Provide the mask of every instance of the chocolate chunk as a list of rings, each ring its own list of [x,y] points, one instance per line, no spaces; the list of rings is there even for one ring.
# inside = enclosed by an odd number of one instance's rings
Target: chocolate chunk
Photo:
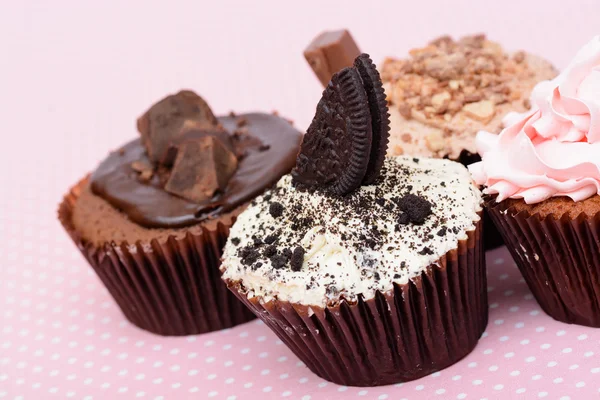
[[[232,243],[234,246],[238,246],[240,244],[241,240],[239,238],[235,237],[230,239]]]
[[[323,86],[327,86],[334,73],[346,67],[350,67],[355,59],[360,53],[358,47],[350,34],[347,30],[339,30],[335,31],[326,31],[317,36],[308,46],[304,51],[304,56]]]
[[[446,235],[447,229],[448,228],[444,226],[443,228],[442,226],[442,228],[438,230],[437,235],[441,237]]]
[[[182,134],[182,129],[187,120],[193,120],[198,124],[205,128],[212,128],[217,127],[218,123],[208,104],[199,96],[191,91],[183,90],[176,94],[168,96],[152,106],[149,110],[140,117],[137,122],[137,127],[149,157],[152,162],[160,162],[165,156],[170,144]]]
[[[410,222],[416,224],[420,224],[424,223],[425,219],[432,213],[431,207],[432,207],[431,203],[422,197],[411,194],[408,194],[403,197],[399,199],[397,199],[398,205],[404,213],[403,215],[407,215]]]
[[[194,139],[199,139],[206,136],[214,136],[231,152],[235,152],[232,138],[229,132],[221,128],[205,128],[202,123],[191,120],[186,120],[183,124],[180,135],[172,140],[169,145],[160,162],[161,165],[167,167],[171,167],[176,159],[178,150],[181,143]]]
[[[292,173],[294,183],[300,188],[318,188],[339,195],[347,194],[359,187],[365,175],[370,154],[372,138],[372,128],[367,95],[358,71],[352,68],[346,68],[334,75],[331,81],[325,90],[317,108],[315,116],[303,140],[295,168]]]
[[[304,248],[303,248],[299,246],[294,249],[294,250],[292,254],[291,261],[291,269],[294,271],[301,271],[304,260],[304,256],[305,252]]]
[[[284,208],[282,204],[278,202],[272,202],[269,207],[269,212],[273,218],[277,218],[280,217],[283,213]]]
[[[270,257],[270,260],[274,269],[280,269],[286,266],[290,260],[292,256],[292,252],[290,249],[286,248],[284,249],[283,249],[281,254],[276,254]]]
[[[171,193],[195,202],[201,203],[212,198],[217,190],[224,190],[230,178],[237,168],[237,158],[215,136],[205,136],[199,138],[186,141],[180,144],[176,159],[170,176],[165,186],[165,190]]]
[[[367,94],[371,117],[372,129],[372,142],[370,155],[366,173],[362,183],[366,185],[373,183],[379,177],[385,158],[389,141],[389,137],[390,123],[386,97],[380,75],[368,54],[361,54],[354,62],[354,66],[358,71],[363,82],[363,85]]]

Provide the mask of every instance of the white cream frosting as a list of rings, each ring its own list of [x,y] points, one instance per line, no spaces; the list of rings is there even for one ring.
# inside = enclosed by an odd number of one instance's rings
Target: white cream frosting
[[[475,229],[481,209],[481,194],[474,185],[466,168],[455,162],[438,159],[395,157],[386,160],[384,178],[377,185],[365,186],[342,199],[322,194],[299,191],[292,186],[291,175],[282,177],[275,189],[260,197],[240,215],[230,232],[230,238],[225,246],[222,267],[224,279],[241,282],[249,297],[259,297],[266,302],[274,298],[295,303],[313,306],[324,306],[334,304],[343,298],[353,302],[359,295],[368,301],[378,291],[385,292],[393,288],[393,283],[403,284],[418,275],[447,252],[457,248],[458,241],[467,238],[467,232]],[[432,204],[432,214],[421,224],[398,224],[399,210],[393,200],[410,193],[423,197]],[[280,253],[285,248],[293,250],[299,246],[305,250],[302,268],[293,272],[289,264],[279,269],[274,269],[270,259],[264,253],[265,244],[254,247],[255,238],[261,240],[270,234],[278,238],[274,245]],[[245,248],[256,248],[260,254],[252,265],[244,265],[239,251]],[[283,214],[275,219],[269,212],[269,205],[275,201],[283,206]]]

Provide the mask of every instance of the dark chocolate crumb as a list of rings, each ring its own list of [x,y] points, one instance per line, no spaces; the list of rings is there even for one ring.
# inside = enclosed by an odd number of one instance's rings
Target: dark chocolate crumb
[[[280,217],[283,213],[284,208],[282,204],[278,202],[272,202],[269,207],[269,212],[273,218],[277,218]]]
[[[291,259],[291,269],[294,271],[300,271],[302,267],[304,259],[305,249],[299,246],[294,249]]]
[[[238,246],[240,244],[241,240],[239,238],[235,237],[230,239],[232,240],[231,241],[234,246]]]
[[[277,249],[275,245],[270,245],[265,248],[263,253],[265,257],[269,258],[271,257],[277,253]]]
[[[445,236],[447,231],[447,229],[445,226],[443,227],[442,228],[438,230],[437,235],[440,236]]]
[[[263,239],[264,243],[271,245],[277,241],[277,236],[274,234],[272,234],[267,236]]]
[[[413,158],[413,162],[418,163],[419,163],[419,159],[417,158]]]
[[[423,255],[430,255],[434,254],[432,250],[428,247],[424,247],[421,251],[418,252],[418,254]]]
[[[255,263],[259,257],[259,253],[256,249],[251,246],[247,246],[242,248],[238,251],[238,254],[241,259],[242,264],[247,265],[251,265]]]
[[[266,151],[270,149],[270,145],[267,144],[263,144],[259,146],[259,151],[264,152],[262,151]]]

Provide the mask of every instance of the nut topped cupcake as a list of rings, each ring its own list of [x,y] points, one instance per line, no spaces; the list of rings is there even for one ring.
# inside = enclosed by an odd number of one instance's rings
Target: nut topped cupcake
[[[251,200],[273,184],[293,167],[301,135],[288,121],[271,114],[256,113],[215,117],[208,105],[201,97],[190,91],[181,91],[162,100],[150,108],[137,122],[141,138],[131,141],[107,157],[92,174],[78,183],[65,198],[59,209],[59,219],[110,292],[128,319],[140,328],[164,335],[184,335],[202,333],[225,328],[248,321],[254,316],[226,289],[220,278],[219,265],[222,249],[235,218]]]
[[[457,362],[474,348],[487,323],[487,303],[484,255],[480,238],[481,195],[464,166],[449,160],[406,157],[385,158],[389,130],[387,109],[378,72],[366,54],[356,59],[353,67],[345,68],[334,75],[317,107],[316,115],[305,136],[292,174],[284,176],[275,187],[256,199],[238,218],[225,247],[221,269],[228,286],[316,374],[335,383],[356,386],[385,385],[419,378]]]
[[[508,117],[509,126],[499,135],[483,132],[477,135],[477,144],[483,160],[468,167],[477,183],[486,186],[485,191],[489,196],[487,208],[530,288],[543,309],[555,319],[565,322],[600,327],[600,258],[600,135],[600,36],[596,36],[582,48],[563,72],[553,80],[542,82],[534,89],[532,97],[533,109],[522,115],[512,115]]]
[[[486,39],[484,35],[465,36],[457,42],[447,36],[432,41],[428,46],[411,50],[409,59],[388,58],[384,61],[381,73],[390,108],[391,122],[389,155],[406,154],[433,157],[445,157],[460,161],[462,152],[464,157],[476,153],[475,136],[479,130],[497,133],[502,129],[502,117],[510,111],[523,112],[529,108],[529,95],[537,82],[553,78],[556,74],[554,67],[545,60],[522,51],[511,54],[506,53],[499,44]]]

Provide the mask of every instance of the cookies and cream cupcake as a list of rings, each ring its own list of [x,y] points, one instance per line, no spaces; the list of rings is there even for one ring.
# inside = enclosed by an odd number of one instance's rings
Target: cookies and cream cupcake
[[[275,187],[256,199],[238,217],[225,247],[221,268],[226,285],[315,373],[335,383],[356,386],[385,385],[419,378],[457,362],[473,349],[487,324],[487,299],[484,255],[481,238],[481,195],[464,166],[449,160],[402,156],[385,159],[388,132],[387,107],[378,73],[368,56],[360,55],[353,65],[335,74],[323,94],[314,119],[305,135],[293,174],[284,176]]]
[[[165,98],[150,108],[137,122],[141,137],[128,143],[108,156],[93,173],[76,184],[66,196],[59,209],[59,219],[128,319],[140,328],[163,335],[189,335],[227,328],[252,319],[253,315],[227,289],[220,278],[219,265],[222,249],[235,218],[251,200],[273,184],[293,167],[302,134],[287,121],[272,114],[255,113],[215,117],[208,105],[200,96],[186,90]]]
[[[532,109],[525,114],[507,116],[508,126],[499,135],[483,132],[477,135],[477,149],[484,160],[469,167],[476,182],[486,186],[485,192],[490,196],[487,208],[529,286],[542,308],[553,318],[565,322],[600,327],[600,258],[600,110],[600,36],[596,36],[582,48],[563,72],[552,80],[539,83],[532,93]]]

